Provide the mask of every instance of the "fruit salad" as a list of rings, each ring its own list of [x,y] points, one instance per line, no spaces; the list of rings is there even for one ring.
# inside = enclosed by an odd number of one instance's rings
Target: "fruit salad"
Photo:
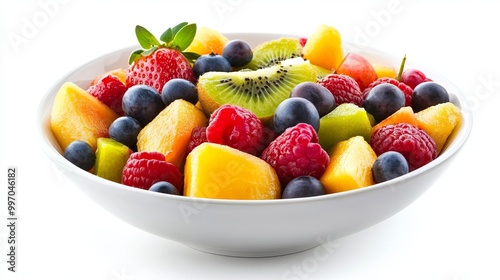
[[[134,29],[141,47],[129,55],[128,67],[104,73],[95,73],[95,78],[87,88],[81,88],[72,81],[65,82],[56,94],[51,114],[50,127],[67,160],[82,169],[102,178],[131,187],[172,195],[218,199],[289,199],[343,192],[366,187],[397,178],[422,167],[438,157],[461,120],[461,110],[451,102],[447,89],[418,69],[405,69],[406,56],[400,65],[374,64],[360,53],[346,50],[339,31],[332,26],[321,25],[307,37],[282,37],[252,46],[238,38],[229,38],[216,30],[187,23],[181,23],[165,31],[157,38],[141,25]]]

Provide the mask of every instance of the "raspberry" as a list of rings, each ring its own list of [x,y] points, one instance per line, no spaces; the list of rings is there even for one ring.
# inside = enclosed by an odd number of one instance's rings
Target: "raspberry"
[[[396,86],[401,90],[403,91],[405,98],[405,106],[411,106],[413,89],[404,83],[401,82],[396,79],[392,78],[383,77],[376,80],[369,85],[363,92],[363,98],[367,96],[370,90],[377,85],[385,83],[388,83]]]
[[[122,100],[123,96],[127,90],[127,87],[121,82],[119,78],[113,75],[107,75],[102,78],[95,84],[88,88],[87,92],[98,99],[109,107],[119,115],[123,116],[124,114],[122,108]]]
[[[333,94],[335,98],[335,102],[337,106],[343,103],[352,103],[360,107],[362,106],[363,98],[363,93],[360,88],[358,84],[354,79],[349,76],[340,74],[331,74],[319,80],[318,82],[329,90]]]
[[[192,130],[191,134],[190,139],[187,146],[186,154],[188,154],[195,148],[199,145],[205,142],[207,142],[206,131],[207,127],[196,127]]]
[[[244,152],[254,155],[259,155],[266,146],[264,134],[264,126],[261,121],[257,118],[255,114],[250,111],[235,105],[226,104],[220,107],[212,113],[206,131],[206,135],[208,142],[226,145]]]
[[[154,183],[161,181],[165,181],[174,185],[180,193],[182,187],[183,181],[182,175],[177,167],[173,164],[165,161],[165,157],[162,153],[143,151],[132,153],[123,169],[122,178],[122,183],[125,185],[148,190]]]
[[[303,175],[308,175],[319,179],[323,174],[330,160],[327,153],[318,143],[318,137],[316,132],[310,124],[300,123],[287,129],[273,141],[269,145],[263,152],[261,158],[272,166],[276,171],[282,185],[285,185],[293,179]]]
[[[437,157],[436,145],[432,138],[423,130],[407,123],[399,123],[384,126],[374,132],[371,137],[371,145],[374,151],[378,156],[388,151],[395,151],[400,153],[405,157],[408,162],[410,172],[428,163]]]

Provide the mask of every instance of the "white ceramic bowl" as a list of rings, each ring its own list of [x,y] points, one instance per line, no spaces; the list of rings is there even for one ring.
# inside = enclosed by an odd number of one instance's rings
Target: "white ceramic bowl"
[[[138,189],[105,180],[81,170],[67,161],[61,154],[61,150],[51,132],[49,125],[51,107],[57,91],[64,82],[71,81],[85,88],[97,75],[119,67],[126,67],[129,55],[135,46],[102,56],[76,69],[60,79],[48,92],[40,105],[38,115],[39,140],[44,150],[50,159],[63,173],[63,177],[76,186],[92,200],[103,208],[124,221],[147,232],[172,240],[177,241],[203,251],[222,255],[252,257],[273,256],[293,253],[312,248],[324,242],[337,239],[370,227],[390,217],[406,207],[423,194],[446,169],[465,142],[471,130],[472,118],[464,97],[457,88],[437,74],[425,68],[418,67],[446,87],[451,94],[453,102],[462,109],[463,122],[453,135],[454,139],[437,159],[417,170],[391,181],[352,191],[315,197],[283,200],[249,201],[202,199],[168,195]],[[254,46],[261,42],[280,37],[280,34],[226,34],[230,38],[238,38],[246,40]],[[398,66],[401,59],[373,50],[363,49],[359,51],[372,61],[388,62]]]

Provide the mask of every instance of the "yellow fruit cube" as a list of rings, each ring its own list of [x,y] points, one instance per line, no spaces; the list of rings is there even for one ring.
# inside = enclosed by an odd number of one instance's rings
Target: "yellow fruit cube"
[[[222,54],[222,51],[225,45],[229,40],[226,36],[223,35],[219,32],[210,28],[202,26],[203,27],[199,27],[191,44],[183,51],[188,52],[193,52],[201,55],[206,54],[214,53],[218,54]]]
[[[137,145],[138,151],[156,151],[164,154],[167,162],[172,163],[182,170],[184,163],[186,155],[186,149],[193,129],[198,126],[206,126],[208,121],[204,113],[194,105],[187,101],[179,99],[171,103],[164,109],[149,123],[139,132]]]
[[[342,41],[340,33],[336,28],[324,24],[319,26],[313,34],[308,38],[303,50],[303,57],[308,60],[313,64],[329,70],[334,70],[340,65],[344,57],[344,53]]]
[[[274,169],[266,162],[258,157],[252,155],[224,145],[212,143],[203,143],[197,147],[188,155],[185,166],[184,173],[185,177],[184,182],[184,195],[192,197],[226,199],[239,199],[243,200],[264,199],[276,199],[281,197],[281,186],[277,175]]]
[[[366,142],[362,136],[354,136],[335,145],[332,150],[330,156],[330,162],[320,180],[324,186],[327,193],[334,193],[356,189],[372,185],[374,184],[371,168],[377,157],[368,142]]]
[[[451,102],[446,102],[429,107],[414,114],[417,122],[417,127],[422,129],[435,141],[437,153],[439,154],[445,145],[450,135],[454,129],[461,121],[461,113],[459,108]]]
[[[118,116],[115,112],[106,105],[75,84],[70,82],[63,84],[56,95],[51,113],[50,127],[54,135],[62,150],[63,150],[72,142],[76,140],[81,140],[89,143],[95,152],[97,147],[97,139],[101,137],[108,137],[108,129],[111,124]]]

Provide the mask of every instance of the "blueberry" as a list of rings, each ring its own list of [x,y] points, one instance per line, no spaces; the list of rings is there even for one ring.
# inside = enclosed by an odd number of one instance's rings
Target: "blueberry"
[[[125,115],[132,117],[139,121],[142,127],[146,126],[149,122],[155,118],[165,107],[160,95],[157,90],[150,86],[144,85],[134,85],[127,90],[124,95],[122,101],[122,108]]]
[[[379,183],[390,180],[408,173],[409,169],[408,163],[404,156],[401,153],[393,151],[388,151],[378,156],[373,165],[372,170],[373,178],[376,183]]]
[[[379,122],[391,115],[404,106],[405,106],[405,97],[403,92],[396,86],[388,83],[385,83],[374,86],[369,92],[365,98],[362,105],[366,111],[370,114],[375,118],[376,122]]]
[[[110,126],[108,131],[110,138],[111,138],[129,147],[131,150],[136,151],[137,137],[142,127],[138,121],[135,118],[127,116],[122,116],[113,121]]]
[[[323,185],[317,178],[310,176],[299,176],[290,181],[285,187],[282,194],[282,198],[286,199],[287,198],[292,198],[307,197],[323,195],[326,193],[325,189]]]
[[[64,151],[64,157],[72,163],[78,167],[86,171],[91,170],[95,163],[96,157],[95,153],[92,148],[87,142],[79,140],[75,140],[68,145]]]
[[[449,102],[449,95],[446,89],[442,86],[437,83],[433,82],[424,82],[419,84],[414,88],[412,96],[412,108],[414,112],[418,112],[431,106],[443,103]]]
[[[312,102],[318,111],[320,117],[324,116],[333,110],[335,106],[335,99],[332,93],[326,88],[320,84],[315,82],[302,82],[294,87],[291,92],[290,97],[301,97],[306,99]]]
[[[176,187],[172,184],[168,182],[164,181],[160,181],[155,183],[149,188],[149,191],[159,192],[162,193],[175,195],[179,195],[179,193]]]
[[[175,78],[166,82],[162,89],[161,96],[163,103],[167,106],[172,102],[177,99],[183,99],[195,105],[198,101],[198,92],[196,86],[191,82],[187,80],[179,78]]]
[[[275,131],[279,134],[283,133],[287,128],[292,127],[300,123],[306,123],[310,125],[314,128],[316,132],[319,130],[320,117],[318,111],[312,102],[304,98],[296,97],[291,97],[286,99],[279,104],[275,110],[273,119]]]
[[[243,66],[247,64],[251,61],[253,57],[253,53],[251,47],[247,42],[240,40],[232,40],[225,45],[223,49],[222,56],[226,58],[233,67],[239,67]]]
[[[213,71],[226,72],[230,72],[232,68],[228,60],[222,56],[214,53],[209,53],[211,54],[206,54],[201,56],[194,62],[193,67],[193,71],[196,78],[197,78],[207,72]]]

